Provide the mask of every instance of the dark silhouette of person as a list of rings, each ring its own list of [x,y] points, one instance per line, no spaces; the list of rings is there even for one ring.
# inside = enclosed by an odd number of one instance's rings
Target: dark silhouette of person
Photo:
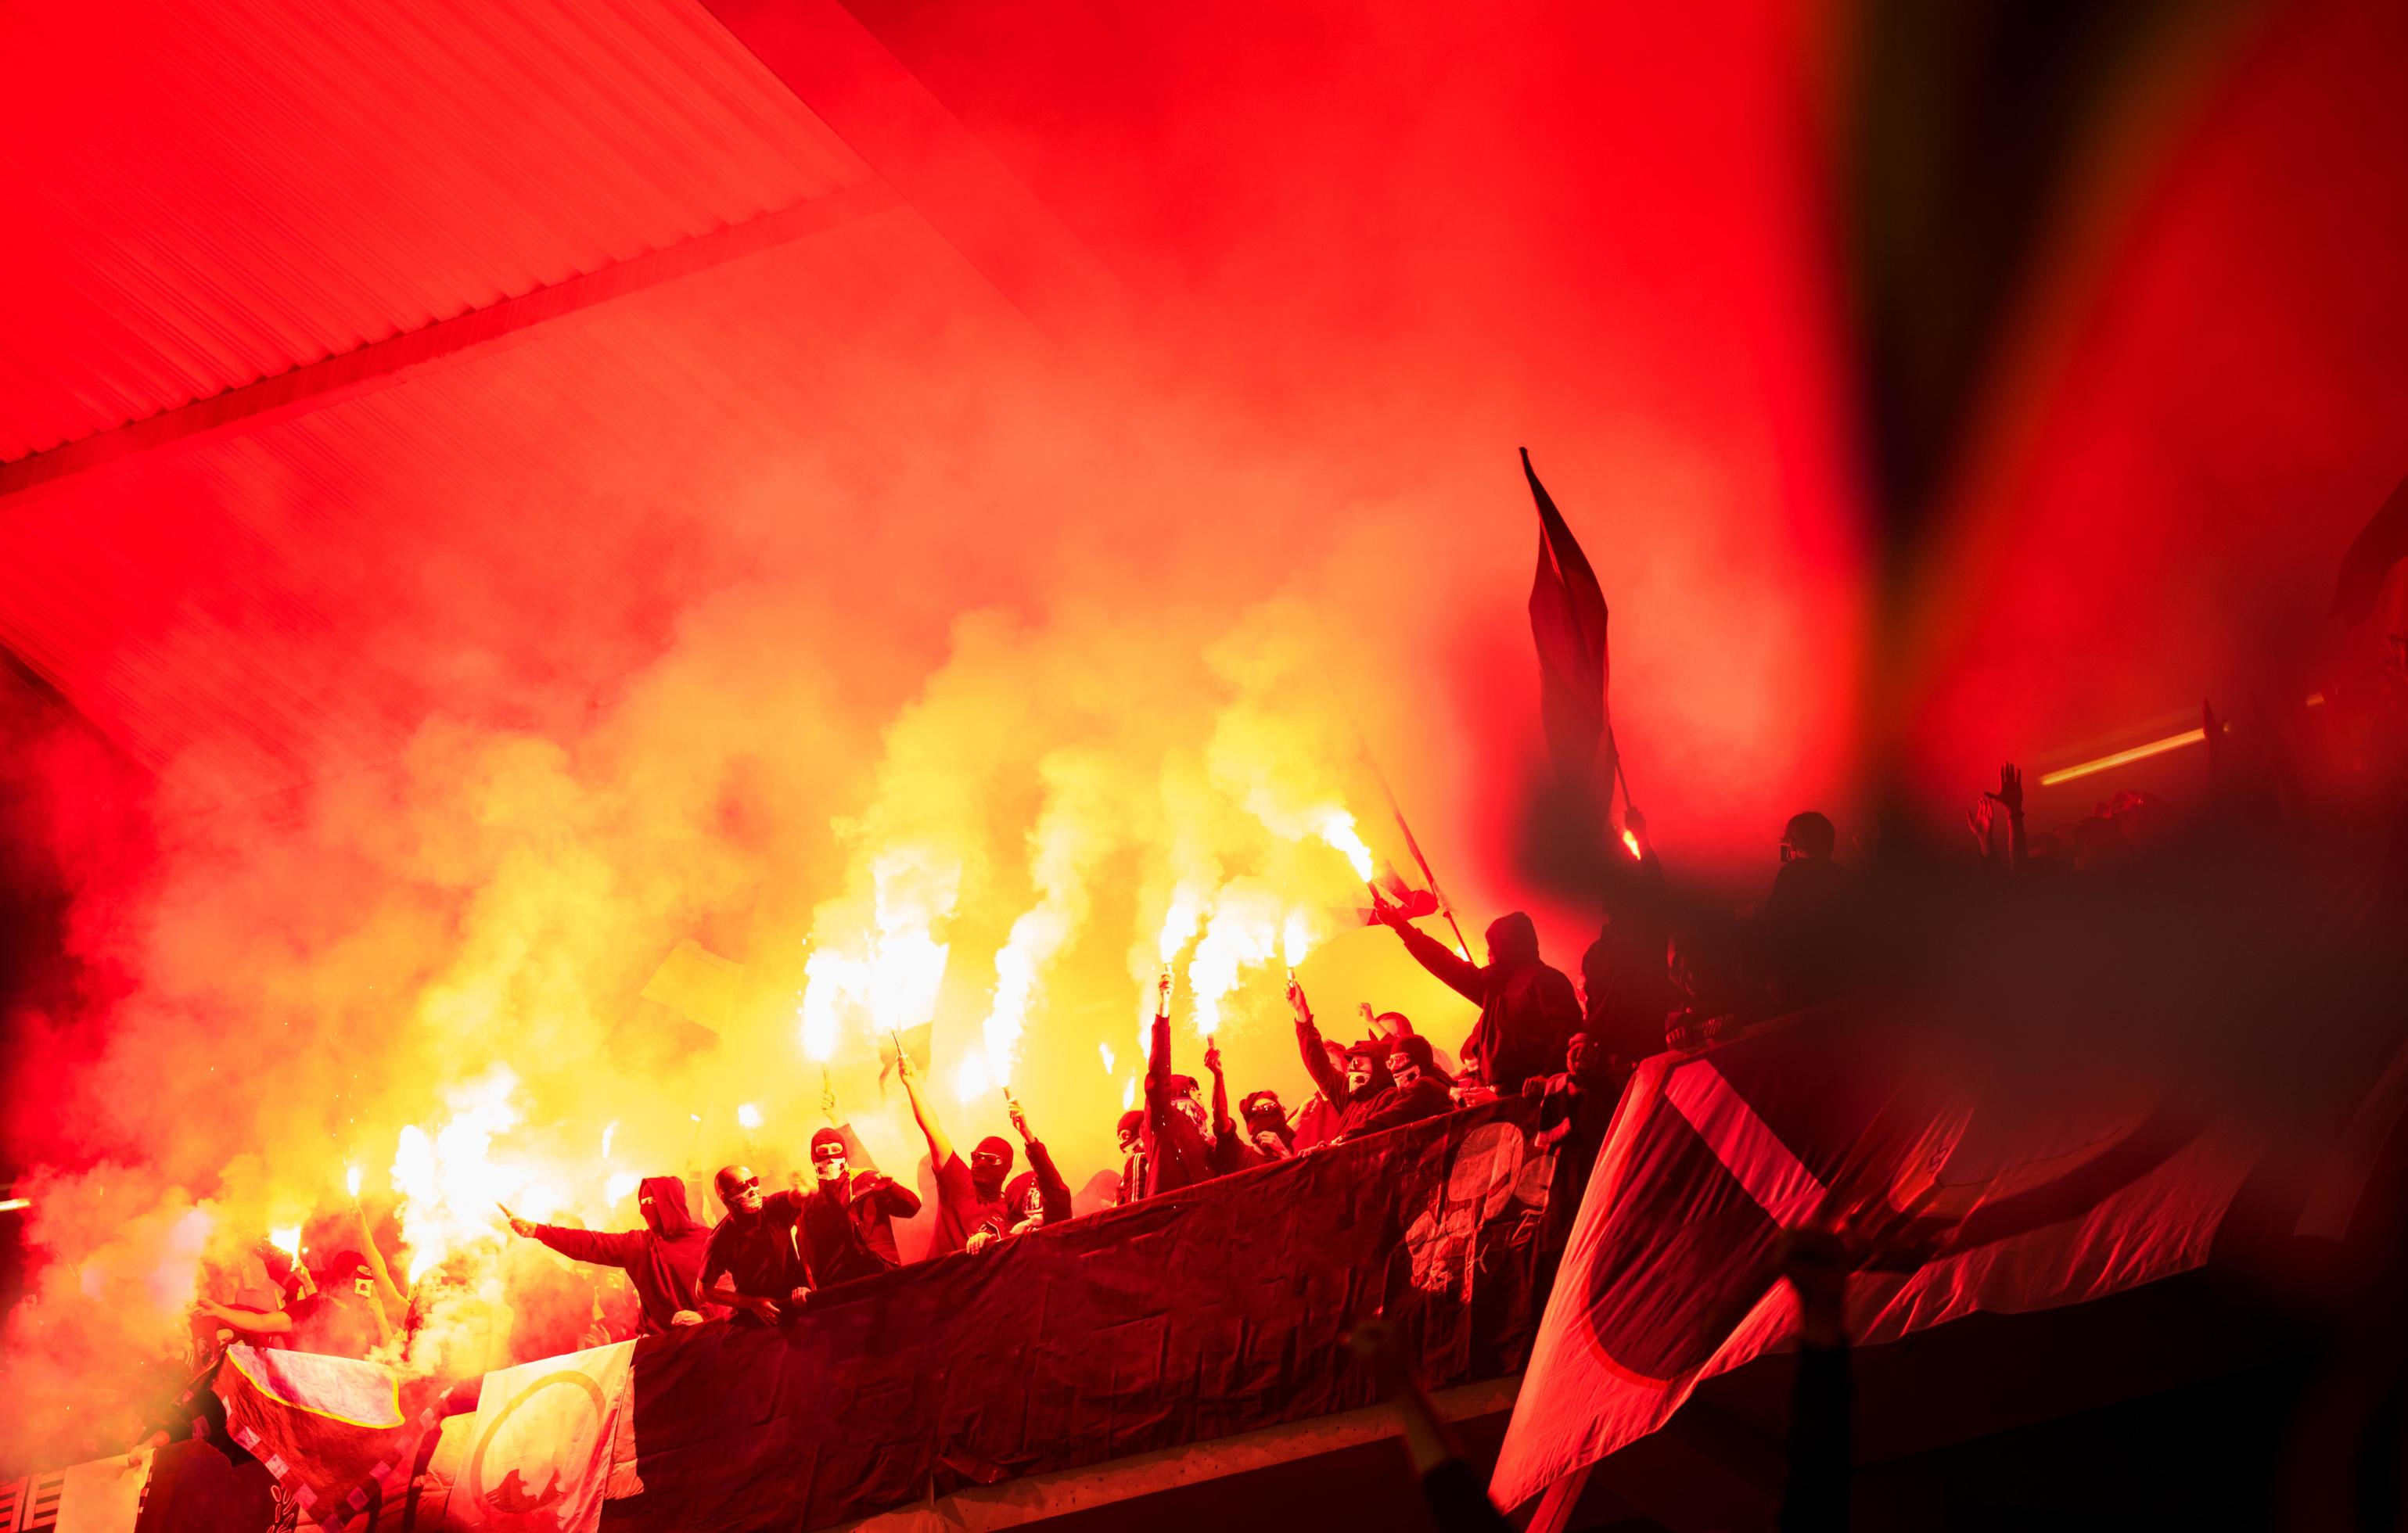
[[[1485,932],[1487,965],[1476,966],[1412,926],[1403,911],[1383,901],[1377,908],[1379,918],[1396,931],[1407,949],[1429,972],[1480,1008],[1480,1018],[1459,1053],[1466,1067],[1498,1094],[1515,1094],[1529,1076],[1551,1074],[1563,1069],[1566,1042],[1582,1022],[1579,1001],[1569,977],[1541,961],[1535,924],[1525,912],[1512,912],[1492,922]]]
[[[889,1271],[901,1264],[892,1221],[914,1217],[923,1206],[918,1194],[873,1169],[853,1169],[845,1136],[831,1126],[814,1132],[810,1144],[815,1182],[806,1195],[799,1227],[803,1259],[814,1289]]]
[[[701,1273],[712,1232],[688,1213],[685,1184],[674,1176],[651,1176],[640,1181],[637,1198],[645,1227],[635,1231],[601,1232],[535,1223],[509,1214],[509,1227],[516,1236],[535,1239],[571,1260],[622,1269],[634,1286],[640,1311],[639,1334],[663,1335],[673,1325],[691,1325],[724,1316],[724,1309],[702,1297]]]

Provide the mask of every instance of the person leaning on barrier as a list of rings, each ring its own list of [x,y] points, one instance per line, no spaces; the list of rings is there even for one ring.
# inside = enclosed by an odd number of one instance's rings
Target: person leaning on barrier
[[[727,1213],[710,1237],[698,1284],[705,1297],[728,1306],[753,1322],[771,1325],[807,1301],[809,1278],[796,1243],[796,1227],[802,1214],[804,1194],[789,1189],[763,1196],[758,1178],[746,1167],[729,1165],[716,1174],[713,1186]]]

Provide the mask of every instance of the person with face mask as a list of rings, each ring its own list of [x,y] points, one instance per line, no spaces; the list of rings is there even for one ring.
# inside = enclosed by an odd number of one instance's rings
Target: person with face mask
[[[1018,1102],[1008,1102],[1008,1114],[1027,1153],[1031,1169],[1017,1176],[1005,1188],[1004,1201],[1014,1221],[998,1234],[1016,1235],[1051,1224],[1064,1223],[1072,1216],[1072,1193],[1042,1141],[1034,1137]],[[971,1247],[977,1250],[986,1242]]]
[[[1340,1139],[1353,1139],[1453,1111],[1452,1079],[1436,1062],[1428,1039],[1407,1031],[1392,1039],[1384,1063],[1393,1083],[1388,1091],[1372,1099],[1360,1121],[1340,1131]]]
[[[1525,912],[1512,912],[1491,923],[1485,933],[1488,964],[1477,967],[1412,926],[1403,911],[1383,900],[1375,908],[1380,920],[1396,931],[1409,952],[1431,973],[1481,1009],[1480,1018],[1460,1053],[1466,1067],[1500,1095],[1517,1093],[1527,1077],[1555,1073],[1563,1067],[1566,1041],[1582,1022],[1579,1001],[1569,977],[1541,962],[1535,924]]]
[[[994,1135],[981,1140],[966,1165],[925,1097],[909,1056],[898,1056],[897,1069],[917,1123],[925,1140],[938,1192],[938,1205],[929,1255],[936,1256],[969,1249],[972,1237],[984,1229],[999,1233],[1015,1221],[1008,1216],[1002,1193],[1012,1170],[1013,1153],[1009,1142]]]
[[[1248,1094],[1240,1103],[1240,1114],[1244,1122],[1244,1134],[1249,1143],[1266,1162],[1290,1158],[1297,1153],[1297,1130],[1291,1125],[1275,1092],[1265,1089]]]
[[[1192,1091],[1177,1091],[1170,1065],[1170,1031],[1168,1010],[1171,978],[1166,967],[1158,984],[1157,1010],[1150,1030],[1148,1068],[1145,1082],[1145,1196],[1195,1185],[1214,1176],[1204,1109]]]
[[[300,1284],[301,1291],[280,1310],[265,1311],[201,1300],[197,1311],[261,1345],[357,1359],[392,1341],[394,1332],[381,1304],[374,1273],[359,1251],[337,1252],[322,1265],[313,1281]]]
[[[1265,1163],[1263,1154],[1230,1117],[1227,1092],[1217,1039],[1208,1039],[1205,1054],[1206,1067],[1212,1080],[1209,1151],[1214,1175],[1226,1175]]]
[[[1394,1085],[1385,1063],[1389,1048],[1383,1040],[1368,1039],[1347,1047],[1336,1061],[1326,1048],[1300,982],[1291,979],[1287,994],[1295,1016],[1299,1054],[1322,1095],[1337,1111],[1337,1122],[1323,1144],[1335,1143],[1368,1120],[1375,1100]]]
[[[650,1176],[638,1184],[638,1205],[644,1227],[633,1231],[601,1232],[531,1222],[501,1209],[514,1236],[538,1241],[570,1260],[624,1270],[635,1291],[640,1311],[639,1334],[651,1336],[724,1316],[725,1310],[703,1297],[702,1270],[712,1232],[688,1213],[684,1182],[671,1176]]]
[[[1299,1153],[1325,1143],[1339,1131],[1342,1110],[1316,1086],[1315,1094],[1295,1114],[1290,1147]],[[1321,1046],[1329,1069],[1342,1078],[1345,1068],[1346,1051],[1335,1041],[1324,1039]],[[1320,1075],[1312,1072],[1312,1079],[1318,1082]]]
[[[1123,1113],[1116,1125],[1118,1147],[1124,1158],[1119,1185],[1113,1206],[1123,1206],[1143,1196],[1146,1161],[1143,1140],[1146,1114],[1142,1109],[1132,1109]]]
[[[915,1217],[923,1205],[917,1194],[877,1171],[853,1168],[845,1135],[831,1126],[816,1130],[810,1141],[813,1184],[806,1195],[800,1230],[805,1264],[814,1289],[889,1271],[901,1264],[892,1221]]]
[[[807,1301],[810,1278],[796,1244],[796,1230],[802,1214],[804,1194],[789,1189],[763,1196],[758,1177],[746,1166],[724,1167],[714,1177],[714,1190],[727,1212],[709,1237],[697,1285],[704,1297],[728,1306],[757,1324],[773,1325]]]

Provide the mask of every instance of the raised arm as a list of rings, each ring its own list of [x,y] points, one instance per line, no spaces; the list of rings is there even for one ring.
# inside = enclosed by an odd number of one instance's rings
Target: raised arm
[[[408,1309],[408,1298],[394,1282],[372,1231],[363,1204],[354,1196],[353,1201],[362,1252],[370,1270],[380,1300],[376,1310],[380,1344],[391,1341],[394,1314],[406,1320]]]
[[[1301,985],[1291,979],[1288,990],[1288,997],[1296,1018],[1297,1038],[1302,1061],[1310,1076],[1326,1099],[1333,1106],[1342,1110],[1348,1103],[1348,1088],[1344,1076],[1331,1066]]]
[[[927,1143],[932,1167],[941,1168],[953,1156],[953,1146],[933,1110],[925,1101],[924,1093],[906,1050],[897,1049],[897,1071],[909,1098],[914,1118]]]
[[[1225,1139],[1235,1135],[1235,1125],[1229,1116],[1227,1093],[1217,1039],[1208,1040],[1204,1057],[1211,1080],[1211,1110],[1214,1135]]]
[[[1156,1013],[1150,1031],[1145,1095],[1148,1128],[1159,1135],[1165,1128],[1167,1114],[1171,1111],[1169,1083],[1171,1069],[1168,1008],[1172,976],[1166,966],[1158,982]]]
[[[1379,918],[1396,931],[1407,950],[1426,969],[1474,1004],[1485,1004],[1481,970],[1460,955],[1416,929],[1398,908],[1383,903],[1379,908]]]
[[[1024,1140],[1028,1159],[1039,1189],[1045,1221],[1049,1225],[1063,1223],[1072,1217],[1072,1193],[1043,1142],[1032,1137]]]

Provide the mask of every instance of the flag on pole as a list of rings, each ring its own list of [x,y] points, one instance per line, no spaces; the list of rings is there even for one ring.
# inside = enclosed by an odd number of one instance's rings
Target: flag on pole
[[[1607,696],[1609,667],[1607,642],[1608,608],[1598,580],[1571,531],[1535,472],[1525,448],[1521,459],[1541,523],[1536,571],[1528,609],[1540,667],[1541,720],[1558,776],[1569,785],[1603,784],[1599,807],[1611,801],[1614,764]]]

